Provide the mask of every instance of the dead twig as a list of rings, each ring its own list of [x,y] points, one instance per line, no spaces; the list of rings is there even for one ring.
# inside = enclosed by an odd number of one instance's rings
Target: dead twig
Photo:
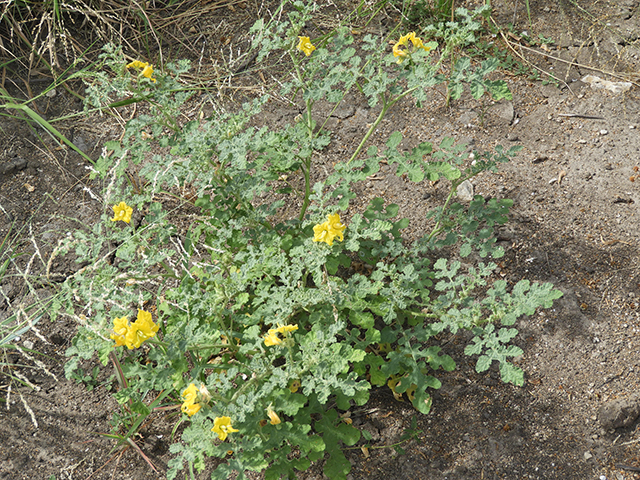
[[[532,52],[549,58],[553,60],[573,66],[598,72],[621,80],[628,81],[634,85],[640,88],[640,84],[629,80],[629,78],[623,75],[608,71],[595,67],[578,63],[560,58],[537,50],[520,44],[518,44],[519,47]],[[508,39],[504,41],[511,43]]]

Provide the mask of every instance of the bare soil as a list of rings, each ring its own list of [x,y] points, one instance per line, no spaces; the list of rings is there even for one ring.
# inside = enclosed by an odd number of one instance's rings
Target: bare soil
[[[395,398],[386,387],[374,391],[369,405],[351,412],[354,425],[371,432],[370,448],[349,450],[353,479],[640,479],[640,397],[640,256],[640,178],[635,181],[640,160],[639,85],[622,94],[594,88],[580,80],[589,74],[617,82],[637,80],[640,28],[640,0],[589,1],[585,0],[530,1],[531,27],[523,2],[493,0],[494,18],[500,26],[516,21],[510,45],[539,69],[559,79],[555,85],[504,70],[514,101],[489,105],[483,117],[480,104],[468,96],[446,107],[439,91],[420,110],[410,101],[397,105],[372,139],[382,143],[394,129],[403,131],[405,148],[451,136],[480,152],[498,146],[524,145],[516,160],[501,166],[498,174],[484,174],[472,181],[477,195],[514,199],[510,222],[499,229],[499,241],[506,251],[497,275],[513,284],[522,278],[552,283],[565,294],[552,308],[520,321],[517,343],[525,352],[517,363],[527,372],[525,385],[519,388],[501,383],[497,371],[477,375],[456,339],[445,339],[447,352],[458,361],[457,371],[438,374],[444,386],[434,393],[433,410],[425,417]],[[41,358],[51,374],[27,367],[25,358],[13,353],[11,359],[26,366],[19,369],[38,389],[2,386],[1,394],[10,401],[0,408],[0,479],[162,479],[169,456],[171,425],[157,414],[135,440],[159,471],[157,475],[134,450],[111,454],[112,442],[98,434],[111,431],[110,418],[116,409],[107,372],[100,373],[91,390],[63,377],[64,353],[76,329],[72,323],[51,323],[44,317],[18,344],[46,354]],[[71,150],[59,148],[40,131],[29,129],[24,122],[1,117],[0,122],[0,236],[21,230],[12,247],[20,256],[1,285],[0,319],[55,292],[56,284],[80,267],[68,259],[47,264],[57,241],[78,225],[91,225],[108,206],[101,204],[99,186],[89,182],[86,162]],[[408,236],[419,235],[425,226],[424,213],[442,202],[446,185],[410,184],[385,169],[363,186],[361,201],[377,195],[397,204],[413,218]],[[213,31],[206,53],[213,63],[234,48],[246,48],[246,37],[229,33],[251,24],[261,11],[248,1],[244,7],[213,11],[210,17],[194,20],[193,28]],[[348,153],[378,113],[354,94],[344,110],[329,123],[337,141],[326,153],[327,163]],[[70,122],[62,131],[94,159],[106,141],[120,136],[122,124],[113,116]],[[50,118],[82,108],[70,94],[60,90],[37,107]],[[283,105],[266,114],[264,122],[279,125],[292,120],[299,110]],[[396,442],[416,418],[418,438],[402,445],[405,455],[385,446]],[[243,70],[241,83],[258,88],[266,79],[258,67]],[[528,45],[520,37],[523,30],[555,40],[550,46]],[[390,9],[368,32],[382,34],[398,15]],[[321,463],[298,475],[302,479],[322,478]],[[21,273],[42,274],[29,291]],[[336,12],[328,5],[327,19]]]

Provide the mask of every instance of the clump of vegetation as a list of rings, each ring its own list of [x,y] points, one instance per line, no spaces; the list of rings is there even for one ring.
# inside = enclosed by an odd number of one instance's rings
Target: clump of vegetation
[[[80,362],[95,357],[114,365],[121,385],[115,397],[121,405],[111,437],[136,448],[134,435],[155,409],[175,410],[175,431],[182,425],[180,440],[172,444],[168,477],[204,470],[207,457],[221,459],[211,477],[225,479],[234,472],[265,471],[266,479],[289,477],[329,454],[323,471],[331,479],[345,478],[351,467],[341,448],[357,443],[363,433],[343,418],[342,412],[367,402],[372,387],[388,386],[397,397],[405,396],[420,413],[430,413],[432,391],[441,387],[438,371],[455,369],[455,361],[442,350],[439,333],[468,331],[474,335],[464,352],[474,359],[478,373],[497,363],[503,381],[522,386],[524,372],[508,361],[523,352],[511,342],[518,332],[514,325],[519,317],[550,306],[561,294],[549,284],[493,282],[494,260],[504,255],[494,236],[494,226],[505,223],[512,201],[475,197],[468,206],[454,202],[457,186],[483,172],[491,172],[518,152],[518,147],[475,153],[475,162],[468,163],[464,147],[447,138],[438,146],[423,142],[408,153],[398,150],[403,134],[394,131],[383,146],[368,145],[369,138],[396,103],[407,97],[423,103],[436,85],[446,83],[452,99],[468,86],[476,99],[488,92],[508,96],[505,82],[485,79],[496,63],[489,60],[474,71],[458,60],[451,76],[441,75],[436,42],[425,42],[414,32],[398,35],[391,51],[383,39],[367,35],[357,42],[347,29],[339,28],[319,40],[305,36],[304,27],[318,9],[314,2],[294,1],[287,14],[256,22],[252,29],[259,62],[276,52],[288,55],[293,72],[278,94],[303,105],[303,112],[293,123],[278,129],[250,126],[270,98],[261,97],[232,112],[217,106],[212,115],[180,121],[180,109],[194,93],[182,79],[190,68],[185,60],[158,68],[144,61],[127,62],[119,47],[105,46],[101,67],[86,78],[91,107],[118,106],[145,101],[148,109],[128,122],[122,141],[108,143],[91,176],[104,180],[105,209],[101,222],[76,231],[55,253],[74,252],[87,266],[66,280],[51,313],[73,317],[81,326],[68,352],[67,376],[85,379]],[[350,215],[357,184],[379,171],[381,162],[396,166],[396,174],[414,182],[445,180],[451,188],[443,204],[430,213],[433,227],[414,243],[403,239],[402,232],[410,223],[397,206],[375,197],[365,210]],[[323,164],[321,153],[333,142],[317,107],[319,101],[338,106],[351,89],[358,89],[380,113],[350,156],[332,166]],[[466,268],[443,251],[469,258],[474,251],[482,261]]]

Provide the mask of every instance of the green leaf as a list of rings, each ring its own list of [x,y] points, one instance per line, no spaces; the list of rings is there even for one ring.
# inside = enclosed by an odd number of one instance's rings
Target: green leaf
[[[491,358],[486,355],[481,355],[478,359],[476,365],[476,370],[478,373],[482,373],[490,368],[492,362]]]
[[[373,315],[369,312],[355,311],[351,311],[349,317],[350,322],[358,326],[368,329],[372,328],[374,325],[374,319]]]
[[[475,79],[470,82],[470,91],[474,99],[478,100],[479,99],[480,99],[485,92],[485,88],[482,82],[477,79]]]
[[[401,132],[398,131],[394,131],[389,137],[388,142],[387,140],[386,144],[389,149],[393,149],[397,148],[400,144],[402,140],[402,136]]]
[[[502,381],[506,383],[511,383],[517,386],[522,386],[524,383],[524,374],[523,370],[519,368],[508,362],[502,362],[500,365],[500,369],[501,377]]]

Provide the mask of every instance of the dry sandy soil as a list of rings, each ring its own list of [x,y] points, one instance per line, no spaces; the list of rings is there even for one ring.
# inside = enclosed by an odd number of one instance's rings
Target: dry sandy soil
[[[639,85],[620,95],[580,81],[589,74],[615,81],[637,81],[640,27],[639,0],[588,1],[584,0],[531,1],[532,31],[556,42],[548,46],[528,46],[516,37],[529,26],[523,2],[493,0],[494,18],[500,26],[517,20],[511,45],[531,62],[559,80],[554,86],[502,71],[513,93],[513,101],[490,106],[481,127],[478,102],[466,97],[446,108],[440,93],[418,110],[410,101],[396,106],[372,141],[383,141],[393,129],[403,130],[407,150],[422,141],[438,142],[449,135],[481,152],[499,144],[524,146],[514,161],[473,180],[476,194],[514,200],[510,222],[500,229],[499,238],[507,253],[500,263],[499,275],[514,283],[522,278],[551,282],[565,294],[554,306],[520,322],[517,343],[525,352],[518,364],[527,372],[525,386],[518,388],[500,383],[497,371],[477,375],[454,340],[447,345],[448,353],[458,360],[458,370],[439,375],[444,387],[434,393],[432,413],[423,417],[405,403],[397,402],[387,388],[376,391],[367,407],[352,412],[353,424],[372,433],[371,447],[393,444],[416,418],[419,435],[404,446],[406,455],[399,455],[392,449],[349,450],[353,479],[640,479],[640,396],[640,257],[640,178],[634,182],[640,162]],[[92,390],[64,378],[65,351],[74,333],[74,324],[43,321],[18,343],[47,354],[43,361],[57,380],[37,369],[19,369],[38,389],[14,386],[7,405],[0,408],[0,479],[162,479],[134,451],[110,455],[111,442],[96,433],[111,431],[109,421],[116,406],[105,384],[99,382]],[[12,248],[25,256],[15,264],[34,273],[43,270],[56,241],[77,223],[94,223],[105,206],[90,194],[85,162],[77,154],[41,141],[19,121],[1,118],[0,235],[4,236],[11,225],[22,229]],[[379,195],[413,213],[415,227],[408,234],[420,233],[422,214],[440,202],[445,186],[406,183],[385,169],[363,188],[363,197]],[[98,118],[69,124],[64,132],[94,159],[103,143],[120,135],[121,127],[114,119]],[[355,94],[332,126],[341,145],[349,147],[378,114]],[[15,270],[2,282],[1,317],[55,291],[55,284],[33,283],[36,293],[29,294]],[[159,416],[142,430],[137,442],[161,472],[167,467],[170,426]],[[204,29],[212,25],[251,26],[258,8],[249,1],[243,9],[216,11],[192,26]],[[38,105],[50,118],[81,107],[62,91]],[[288,122],[298,111],[285,106],[265,118],[274,125]],[[256,67],[242,73],[243,85],[258,85],[265,79]],[[71,262],[51,265],[60,280],[78,268]],[[391,9],[371,30],[381,33],[396,19]],[[322,478],[321,465],[315,465],[299,478]],[[342,154],[335,148],[326,152],[328,162]],[[227,50],[211,45],[211,59]],[[219,27],[216,40],[221,46],[225,31]]]

